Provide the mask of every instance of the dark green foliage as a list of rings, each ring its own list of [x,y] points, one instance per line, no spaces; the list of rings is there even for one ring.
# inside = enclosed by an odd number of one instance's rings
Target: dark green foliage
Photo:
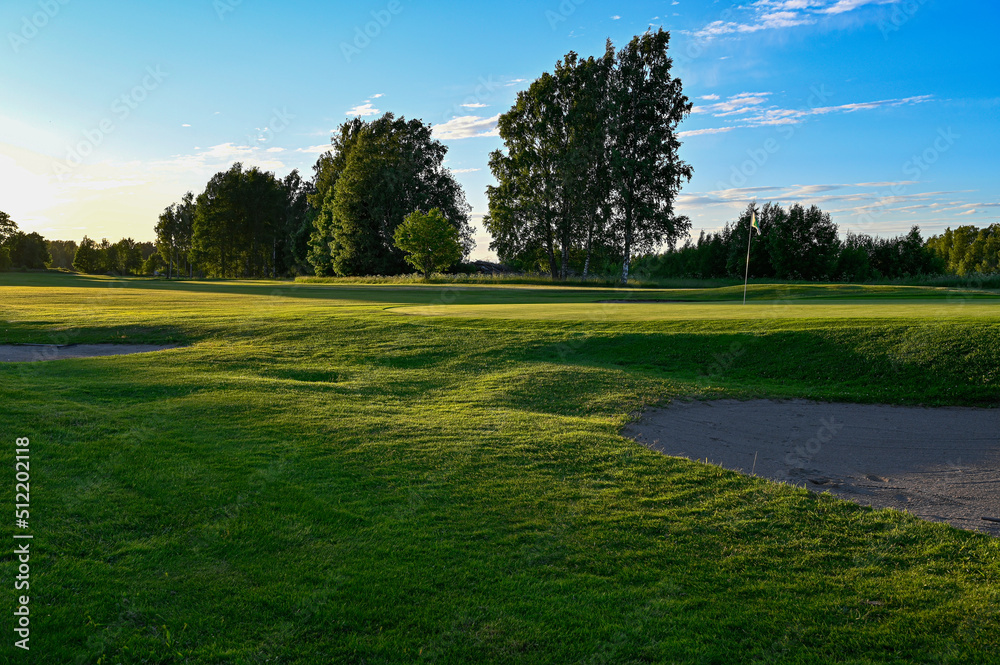
[[[17,230],[13,235],[7,238],[4,244],[9,251],[11,263],[14,269],[23,269],[40,270],[46,268],[51,259],[44,237],[36,232],[26,234]]]
[[[167,268],[167,277],[172,278],[177,273],[191,275],[193,268],[191,261],[191,254],[194,230],[195,203],[193,194],[189,191],[179,203],[168,206],[160,216],[155,229],[157,239],[156,247]]]
[[[393,243],[393,234],[406,215],[415,210],[439,209],[458,232],[466,255],[473,245],[468,219],[469,207],[460,186],[443,163],[448,148],[431,136],[431,128],[418,120],[406,120],[388,113],[370,123],[357,118],[342,125],[338,135],[333,138],[333,151],[321,157],[316,166],[315,190],[310,199],[314,203],[322,201],[309,242],[308,258],[317,275],[352,275],[397,274],[407,270],[402,252]]]
[[[288,193],[283,182],[269,172],[264,172],[255,167],[244,170],[241,163],[236,163],[228,171],[217,173],[209,182],[204,192],[196,198],[191,246],[191,261],[210,276],[250,278],[276,276],[279,268],[279,248],[284,262],[288,220]]]
[[[11,270],[12,266],[10,256],[10,252],[8,248],[0,245],[0,272],[5,272]]]
[[[51,240],[47,240],[47,248],[52,259],[50,267],[54,268],[71,269],[77,248],[77,244],[75,241]]]
[[[0,245],[4,245],[10,237],[12,237],[18,230],[18,226],[7,212],[0,211]]]
[[[749,277],[789,280],[828,281],[836,280],[854,282],[900,278],[942,273],[944,263],[931,247],[932,240],[924,244],[918,227],[913,227],[907,234],[893,238],[874,238],[865,234],[848,233],[843,240],[838,239],[837,228],[830,216],[814,205],[807,209],[795,203],[787,211],[779,205],[770,202],[762,206],[750,204],[739,218],[714,234],[701,233],[696,243],[688,241],[680,248],[673,248],[661,254],[644,257],[637,262],[636,271],[646,278],[743,278],[746,266],[747,246],[751,212],[755,212],[761,229],[761,235],[754,233],[750,247]]]
[[[80,272],[90,274],[96,274],[100,272],[103,266],[103,262],[96,242],[85,235],[76,251],[73,262],[73,268]]]
[[[489,187],[490,212],[483,222],[494,238],[491,247],[506,264],[539,267],[544,261],[553,278],[565,279],[573,267],[586,274],[592,270],[591,258],[620,265],[623,282],[627,280],[632,255],[675,240],[690,228],[689,219],[673,215],[673,203],[683,182],[690,179],[693,169],[678,158],[677,124],[690,112],[691,105],[683,94],[680,80],[671,76],[672,61],[667,57],[669,34],[662,30],[637,36],[617,54],[609,40],[603,57],[580,59],[574,51],[557,63],[553,74],[545,73],[519,96],[514,107],[500,118],[498,129],[507,150],[491,153],[490,168],[499,184]]]
[[[778,208],[762,241],[766,243],[768,256],[776,277],[783,279],[827,280],[833,276],[838,256],[839,244],[836,225],[832,221],[829,213],[824,213],[816,205],[806,209],[798,204],[793,204],[786,214]]]

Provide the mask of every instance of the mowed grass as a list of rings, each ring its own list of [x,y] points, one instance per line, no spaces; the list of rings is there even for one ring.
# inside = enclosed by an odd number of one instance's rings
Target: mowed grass
[[[689,296],[723,300],[700,313],[641,320],[619,315],[592,320],[583,304],[577,317],[514,319],[519,301],[551,307],[637,296],[615,290],[538,288],[326,286],[279,283],[184,283],[39,275],[4,275],[0,277],[0,325],[5,342],[180,342],[185,348],[152,354],[0,365],[4,440],[30,436],[33,554],[31,562],[32,663],[736,663],[1000,663],[1000,544],[997,540],[651,452],[617,435],[621,426],[643,406],[679,397],[797,397],[886,403],[996,405],[1000,394],[1000,315],[990,294],[941,291],[871,292],[869,307],[846,318],[813,299],[834,296],[836,289],[771,295],[773,316],[737,315],[725,292],[690,292]],[[420,306],[452,309],[458,316],[402,314]],[[506,306],[505,316],[473,315],[471,306]],[[877,314],[887,306],[909,308],[890,319]],[[7,643],[6,662],[28,662]],[[9,547],[2,566],[15,570]]]

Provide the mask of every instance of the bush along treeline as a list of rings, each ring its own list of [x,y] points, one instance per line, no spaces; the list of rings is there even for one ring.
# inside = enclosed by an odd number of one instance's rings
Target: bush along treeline
[[[674,214],[674,202],[683,182],[690,180],[693,168],[679,159],[677,125],[692,110],[679,79],[672,76],[672,62],[668,55],[669,34],[661,29],[635,37],[617,53],[609,40],[603,57],[582,59],[573,51],[518,96],[515,106],[499,118],[498,131],[506,147],[491,154],[489,167],[499,184],[488,188],[489,214],[483,222],[494,238],[491,247],[503,262],[523,270],[547,269],[554,279],[564,279],[573,272],[609,272],[615,265],[626,283],[632,257],[683,237],[691,227],[688,218]]]
[[[651,278],[743,278],[746,266],[751,214],[755,214],[761,231],[750,243],[749,277],[789,280],[840,281],[854,282],[939,274],[945,270],[945,263],[929,243],[923,241],[918,227],[913,227],[909,233],[892,238],[882,238],[850,233],[840,240],[837,227],[829,215],[815,206],[807,208],[795,203],[787,209],[770,202],[762,206],[751,204],[735,222],[728,223],[719,233],[701,233],[697,240],[659,254],[644,256],[637,264],[636,270]]]
[[[282,180],[255,167],[244,169],[240,162],[212,177],[201,195],[189,194],[163,211],[156,226],[156,246],[167,277],[203,275],[224,278],[283,277],[310,274],[322,276],[396,274],[408,271],[404,251],[397,247],[393,235],[408,214],[435,209],[456,231],[462,249],[459,259],[467,255],[473,245],[468,206],[460,186],[443,163],[448,148],[432,138],[430,125],[388,114],[369,122],[356,118],[343,124],[332,139],[332,149],[318,158],[311,181],[305,181],[295,170]]]

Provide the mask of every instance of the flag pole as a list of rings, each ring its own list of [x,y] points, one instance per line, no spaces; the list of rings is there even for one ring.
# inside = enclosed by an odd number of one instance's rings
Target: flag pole
[[[748,272],[750,253],[750,245],[752,237],[753,229],[753,219],[751,218],[748,229],[748,246],[746,263],[745,276],[745,283],[743,304],[745,305],[746,303],[747,290]]]

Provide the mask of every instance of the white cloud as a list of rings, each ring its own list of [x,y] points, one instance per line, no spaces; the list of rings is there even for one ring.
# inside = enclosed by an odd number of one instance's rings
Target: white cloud
[[[813,25],[832,16],[843,14],[868,5],[882,5],[895,3],[900,0],[759,0],[745,8],[747,15],[742,20],[730,21],[718,20],[708,24],[692,34],[701,39],[706,40],[725,35],[754,33],[765,30],[784,29],[803,26]]]
[[[613,20],[620,20],[622,16],[618,15],[614,15],[610,17]]]
[[[719,95],[713,94],[709,94],[711,95],[705,95],[698,98],[704,100],[709,101],[714,101],[720,99]]]
[[[684,131],[678,132],[678,137],[683,138],[693,136],[712,134],[725,133],[731,131],[740,127],[741,126],[730,126],[732,127],[710,128]]]
[[[486,108],[488,105],[484,103],[475,102],[471,103],[467,103],[461,104],[462,107],[469,108]]]
[[[314,154],[318,155],[332,150],[331,144],[328,143],[319,145],[296,149],[295,152],[300,153]]]
[[[346,111],[344,115],[351,116],[360,116],[362,117],[379,114],[380,110],[374,107],[370,100],[366,100],[364,104],[360,104]]]
[[[499,114],[489,118],[484,118],[477,116],[464,116],[456,117],[445,123],[433,127],[433,135],[438,139],[445,140],[478,137],[498,136],[497,125]]]
[[[378,93],[373,95],[372,94],[372,99],[377,99],[382,97],[385,95],[382,93]]]
[[[790,125],[799,124],[809,117],[826,115],[836,113],[852,113],[860,111],[926,103],[934,100],[933,95],[923,95],[904,98],[845,104],[826,107],[790,109],[775,106],[762,107],[772,93],[741,93],[730,97],[725,101],[713,104],[693,107],[692,114],[709,114],[717,118],[724,118],[738,116],[738,124],[732,126],[700,130],[689,130],[679,133],[680,137],[719,133],[739,128]]]
[[[186,128],[188,127],[192,127],[190,126],[192,125],[184,123],[186,124],[182,124],[181,126]]]
[[[479,168],[463,168],[461,169],[451,169],[451,173],[467,173],[476,172],[482,170]]]
[[[750,112],[755,106],[759,106],[766,102],[771,93],[741,93],[732,96],[726,101],[704,106],[696,106],[692,108],[692,114],[710,113],[716,117],[722,117],[732,115],[742,114]]]

